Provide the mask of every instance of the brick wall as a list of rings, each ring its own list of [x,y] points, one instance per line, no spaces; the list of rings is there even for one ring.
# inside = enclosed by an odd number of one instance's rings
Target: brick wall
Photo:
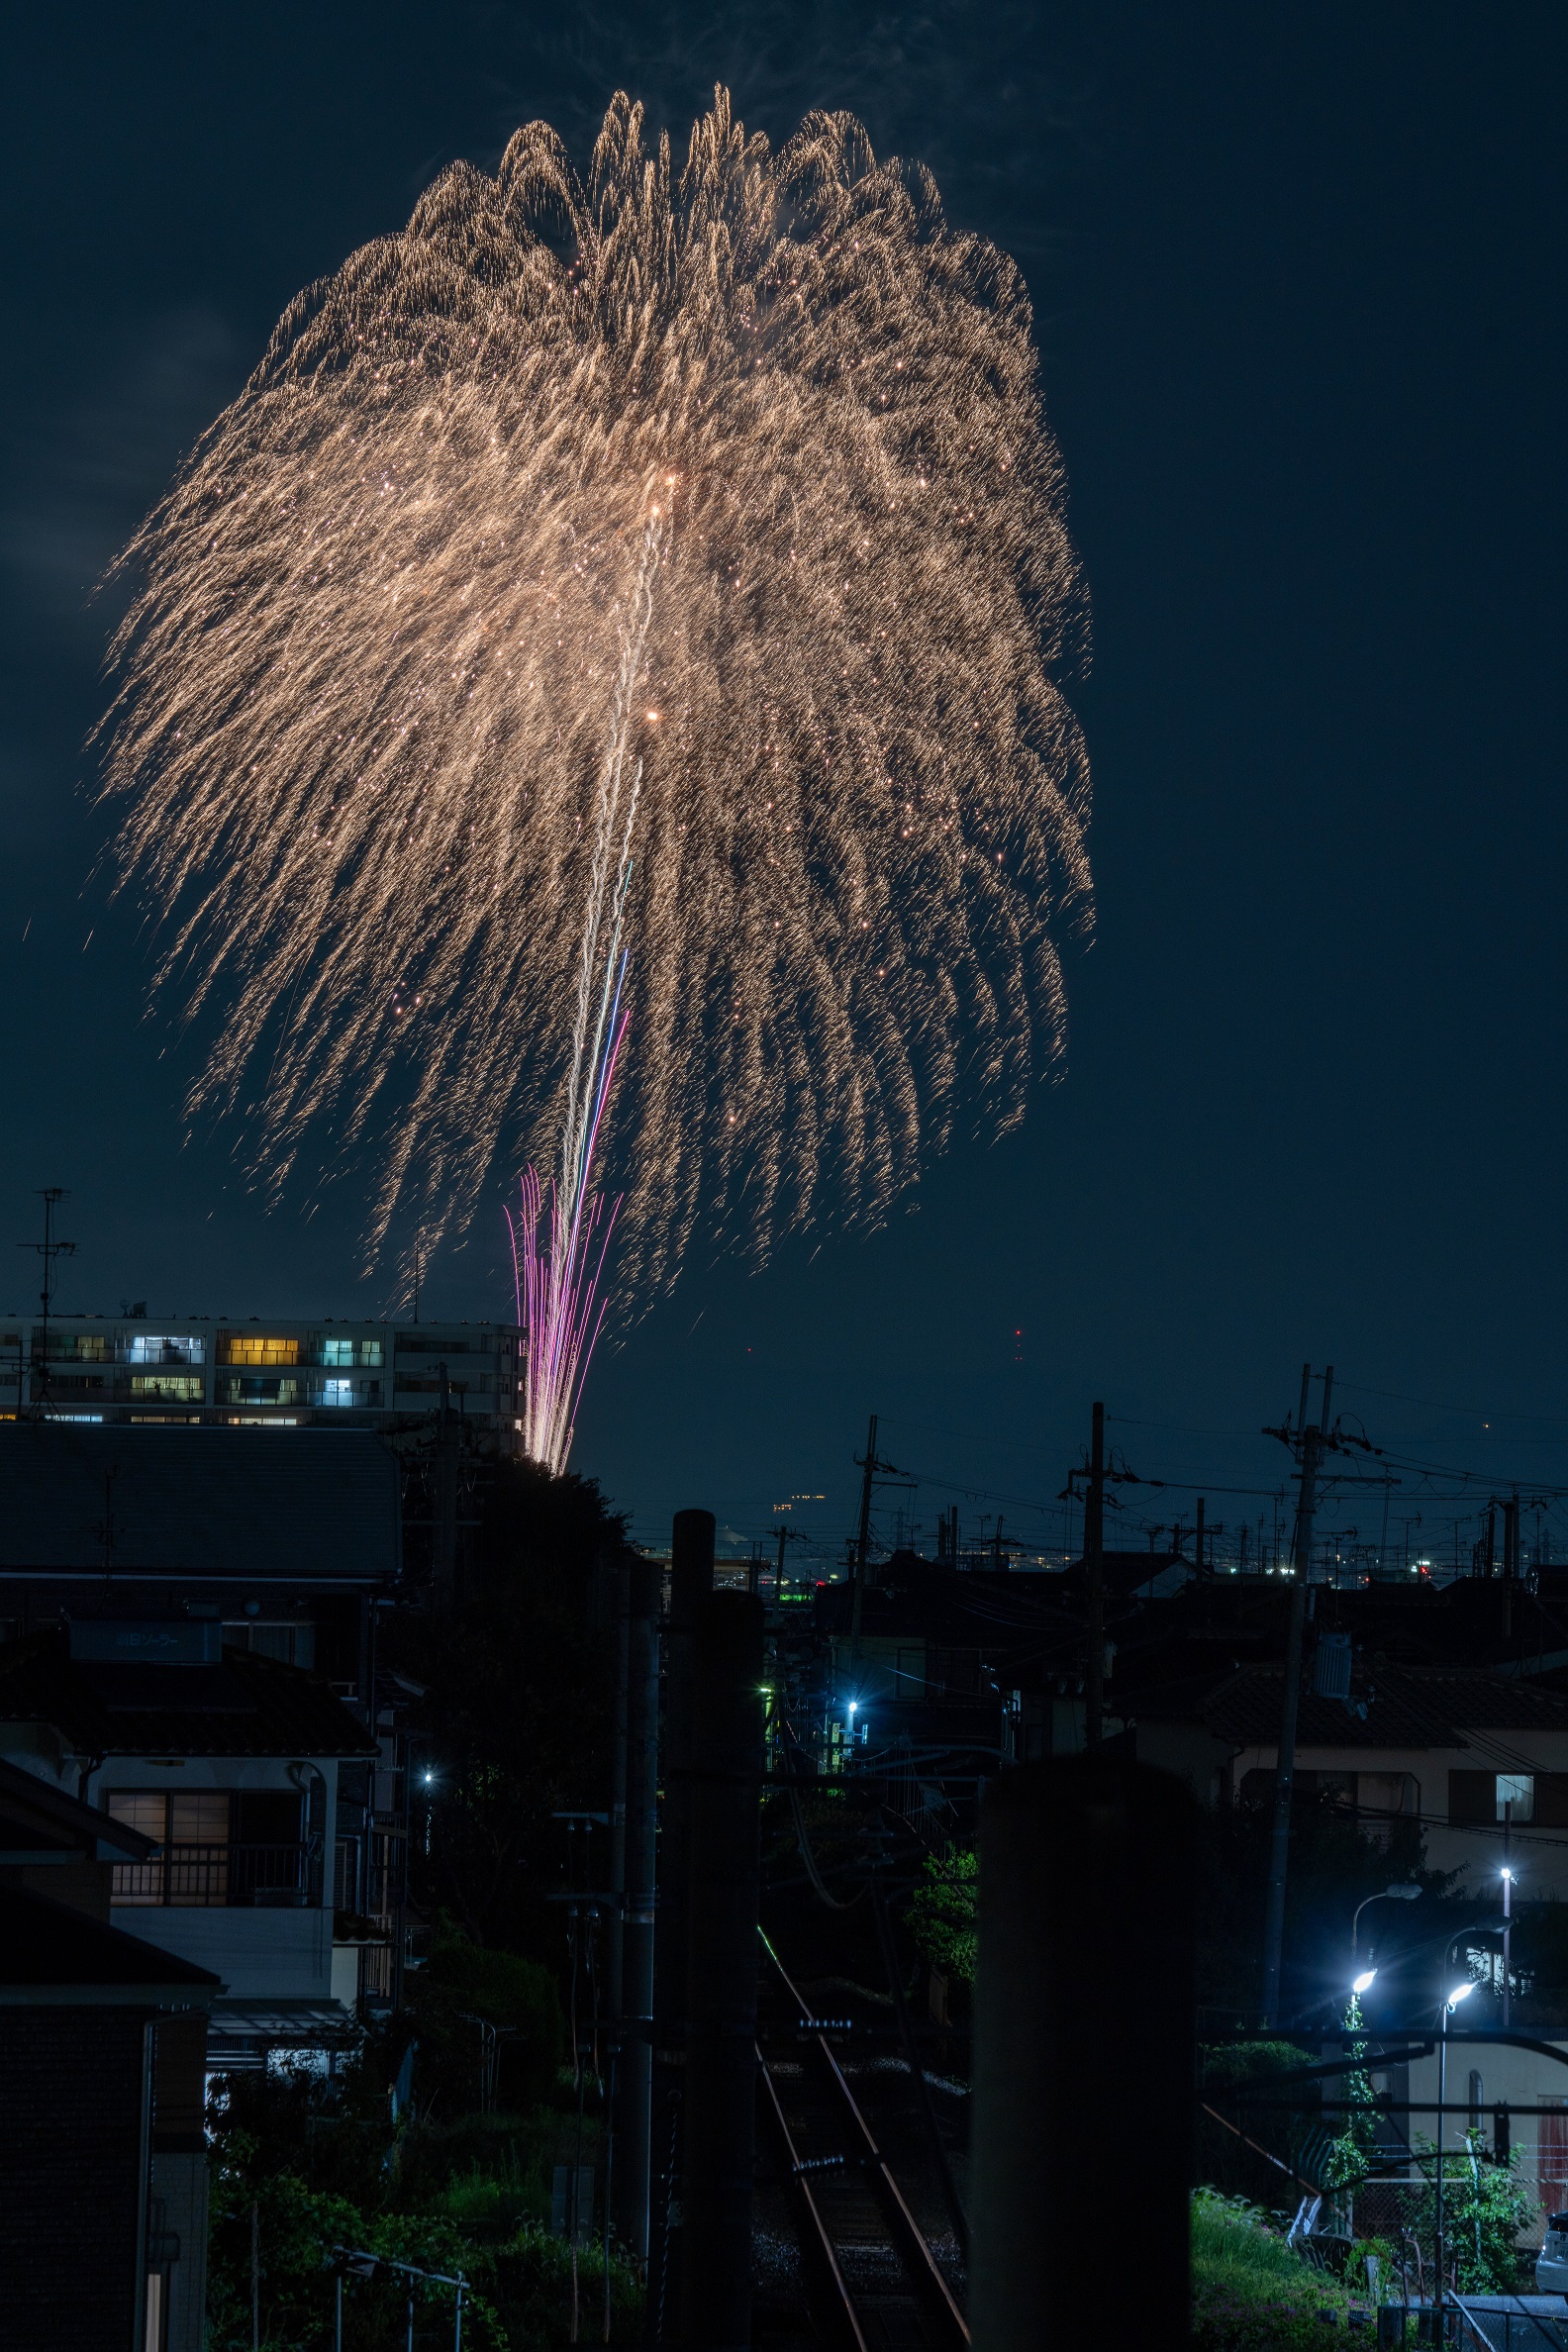
[[[139,2233],[144,2190],[145,2034],[147,2012],[103,2007],[6,2007],[0,2008],[0,2293],[5,2352],[134,2352],[143,2259]]]

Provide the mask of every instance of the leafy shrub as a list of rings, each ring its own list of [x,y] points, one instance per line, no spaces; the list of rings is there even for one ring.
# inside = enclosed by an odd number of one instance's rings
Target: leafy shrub
[[[973,1849],[949,1846],[944,1856],[927,1855],[920,1880],[910,1897],[903,1916],[922,1955],[949,1978],[971,1986],[975,1976],[977,1945],[976,1909],[979,1858]]]

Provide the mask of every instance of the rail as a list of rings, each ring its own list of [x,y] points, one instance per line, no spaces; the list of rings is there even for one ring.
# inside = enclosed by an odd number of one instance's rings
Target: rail
[[[839,2259],[826,2205],[814,2185],[813,2174],[840,2170],[856,2170],[871,2191],[916,2297],[936,2327],[938,2340],[963,2349],[972,2342],[967,2323],[850,2087],[818,2019],[764,1935],[763,1944],[794,2007],[820,2073],[848,2131],[849,2152],[819,2160],[804,2157],[789,2124],[778,2083],[760,2047],[757,2054],[768,2110],[784,2155],[788,2182],[802,2219],[803,2248],[824,2294],[854,2352],[869,2352],[869,2340]]]

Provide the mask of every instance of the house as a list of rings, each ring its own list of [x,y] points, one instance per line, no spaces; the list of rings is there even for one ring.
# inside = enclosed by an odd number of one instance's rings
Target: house
[[[314,1674],[377,1736],[361,1759],[339,1759],[331,1858],[335,1904],[344,1919],[340,1955],[356,1938],[361,1992],[385,1998],[394,1979],[390,1945],[397,1928],[404,1833],[400,1755],[376,1693],[376,1624],[402,1574],[402,1468],[391,1448],[370,1429],[331,1427],[253,1429],[181,1424],[98,1425],[52,1421],[0,1422],[0,1643],[69,1620],[199,1617],[216,1625],[222,1647]],[[267,1843],[258,1830],[239,1842]]]
[[[1568,1897],[1568,1697],[1520,1676],[1468,1667],[1382,1664],[1341,1697],[1308,1687],[1300,1697],[1295,1761],[1297,1788],[1328,1792],[1375,1834],[1397,1818],[1420,1822],[1430,1868],[1459,1873],[1462,1887],[1479,1891],[1494,1882],[1507,1854],[1525,1898]],[[1182,1773],[1209,1804],[1268,1796],[1273,1787],[1284,1694],[1283,1667],[1255,1662],[1172,1685],[1120,1694],[1119,1704],[1134,1727],[1138,1757]]]
[[[207,2010],[220,1986],[214,1974],[108,1922],[115,1871],[147,1868],[156,1851],[147,1836],[26,1770],[0,1763],[0,2275],[5,2279],[3,2339],[12,2352],[201,2352],[205,2314],[206,2174],[203,2123]]]
[[[268,2046],[319,2047],[343,2038],[358,1992],[359,1944],[335,1942],[339,1769],[343,1762],[365,1765],[379,1753],[377,1740],[321,1678],[262,1654],[226,1644],[215,1616],[82,1617],[0,1646],[0,1758],[145,1840],[145,1851],[113,1862],[108,1918],[222,1981],[212,2011],[209,2057],[213,2066],[257,2063]]]

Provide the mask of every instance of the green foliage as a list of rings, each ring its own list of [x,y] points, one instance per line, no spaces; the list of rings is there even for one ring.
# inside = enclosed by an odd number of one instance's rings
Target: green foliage
[[[408,1977],[409,2013],[418,2048],[415,2066],[415,2095],[423,2113],[455,2115],[479,2105],[483,2025],[499,2032],[498,2074],[508,2106],[529,2107],[547,2095],[565,2055],[565,2025],[555,1981],[539,1962],[477,1944],[444,1918],[438,1927],[427,1963]]]
[[[1199,2113],[1199,2166],[1205,2177],[1225,2190],[1279,2199],[1291,2193],[1293,2184],[1209,2114]],[[1286,2072],[1313,2064],[1312,2053],[1291,2042],[1278,2039],[1258,2039],[1207,2047],[1203,2052],[1203,2080],[1207,2094],[1220,2095],[1239,2082]],[[1289,2126],[1279,2116],[1245,2121],[1215,2097],[1210,2100],[1220,2113],[1230,2114],[1251,2137],[1274,2145],[1283,2161],[1288,2161],[1296,2142],[1302,2137],[1310,2115]]]
[[[1352,2191],[1366,2179],[1370,2171],[1377,2137],[1377,2109],[1371,2077],[1359,2067],[1340,2079],[1340,2095],[1347,2108],[1343,2130],[1329,2145],[1322,2176],[1323,2188],[1330,2192]],[[1342,2022],[1349,2040],[1344,2055],[1357,2060],[1365,2056],[1366,2044],[1360,2037],[1364,2023],[1358,1997],[1352,1992]]]
[[[334,2304],[334,2257],[339,2247],[359,2249],[468,2279],[463,2339],[479,2352],[545,2352],[568,2337],[574,2282],[571,2248],[518,2209],[536,2192],[534,2175],[485,2181],[476,2164],[436,2199],[442,2211],[368,2210],[346,2198],[312,2188],[292,2170],[279,2169],[252,2135],[232,2126],[220,2134],[212,2170],[208,2352],[247,2352],[250,2345],[252,2213],[259,2260],[262,2352],[293,2352],[329,2342]],[[409,2284],[393,2273],[345,2283],[343,2303],[345,2352],[376,2352],[401,2339]],[[601,2340],[605,2271],[602,2244],[579,2248],[575,2283],[583,2340]],[[610,2268],[612,2342],[635,2343],[640,2334],[639,2290],[631,2269],[615,2256]],[[415,2282],[416,2310],[445,2330],[454,2304],[451,2289]]]
[[[1259,2207],[1240,2198],[1226,2199],[1210,2190],[1199,2189],[1192,2200],[1194,2341],[1196,2352],[1297,2352],[1297,2347],[1321,2347],[1324,2331],[1321,2311],[1330,2311],[1341,2325],[1352,2299],[1337,2281],[1309,2267]]]
[[[1372,2279],[1366,2267],[1370,2258],[1378,2263],[1378,2294],[1385,2297],[1398,2273],[1398,2256],[1393,2243],[1382,2236],[1356,2240],[1346,2264],[1345,2283],[1352,2291],[1370,2297],[1372,2292]]]
[[[1480,2131],[1471,2131],[1463,2154],[1448,2150],[1443,2157],[1445,2268],[1449,2283],[1461,2292],[1510,2292],[1518,2285],[1518,2237],[1535,2215],[1535,2201],[1517,2171],[1515,2155],[1501,2163],[1487,2149]],[[1418,2150],[1418,2165],[1425,2185],[1417,2202],[1413,2225],[1421,2245],[1426,2278],[1432,2278],[1437,2153],[1431,2141],[1422,2139]]]
[[[909,1898],[903,1916],[916,1944],[925,1958],[950,1978],[971,1986],[975,1976],[977,1944],[976,1911],[978,1857],[972,1848],[949,1846],[943,1856],[926,1856],[921,1881]]]

